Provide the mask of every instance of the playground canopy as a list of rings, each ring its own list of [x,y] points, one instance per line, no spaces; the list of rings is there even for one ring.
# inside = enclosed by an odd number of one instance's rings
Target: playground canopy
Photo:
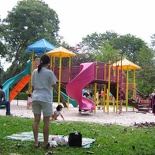
[[[57,48],[55,46],[45,39],[40,39],[42,40],[37,41],[34,43],[28,46],[26,50],[27,53],[31,53],[34,52],[34,54],[44,54],[44,53],[54,49]]]
[[[141,69],[141,67],[128,60],[125,58],[121,61],[121,60],[113,64],[113,68],[114,67],[118,66],[119,68],[120,70],[121,68],[121,64],[122,66],[122,70],[136,70]]]
[[[47,54],[54,57],[71,57],[77,55],[71,51],[68,50],[61,46],[57,48],[55,48],[55,49],[48,52]]]
[[[70,66],[71,61],[71,57],[76,55],[76,54],[66,49],[61,46],[60,47],[55,49],[48,52],[47,53],[49,56],[54,57],[59,57],[59,75],[58,90],[58,103],[60,103],[60,97],[61,83],[61,72],[62,62],[62,58],[69,57],[69,63],[70,61],[69,66]]]

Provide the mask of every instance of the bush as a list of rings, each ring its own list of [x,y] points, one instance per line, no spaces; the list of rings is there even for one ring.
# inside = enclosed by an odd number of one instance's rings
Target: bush
[[[15,99],[22,100],[27,100],[28,96],[29,95],[25,92],[20,92],[15,98]]]
[[[29,95],[25,92],[21,92],[14,98],[17,100],[27,100],[28,96]],[[53,102],[57,102],[58,100],[58,99],[57,95],[54,95],[53,98]]]
[[[53,97],[53,102],[58,102],[58,97],[59,96],[55,95]]]

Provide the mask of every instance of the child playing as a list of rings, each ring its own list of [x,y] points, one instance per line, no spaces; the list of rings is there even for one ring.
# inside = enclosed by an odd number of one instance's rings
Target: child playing
[[[28,110],[32,105],[32,98],[31,94],[28,94],[27,107]]]
[[[56,110],[54,110],[54,114],[52,115],[50,120],[57,120],[57,117],[60,115],[64,121],[64,118],[62,114],[61,115],[61,111],[63,107],[62,105],[58,105],[56,108]]]

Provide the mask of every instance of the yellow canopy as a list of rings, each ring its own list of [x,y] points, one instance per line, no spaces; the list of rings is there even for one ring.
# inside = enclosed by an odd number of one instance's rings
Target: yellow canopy
[[[55,49],[48,52],[46,53],[49,55],[55,57],[71,57],[77,55],[71,51],[68,50],[63,47],[59,46],[61,47],[55,48]]]
[[[128,60],[125,58],[122,60],[122,64],[121,61],[121,60],[113,64],[113,67],[119,66],[120,70],[121,69],[121,65],[122,65],[122,70],[132,70],[136,69],[134,70],[141,69],[141,67]]]

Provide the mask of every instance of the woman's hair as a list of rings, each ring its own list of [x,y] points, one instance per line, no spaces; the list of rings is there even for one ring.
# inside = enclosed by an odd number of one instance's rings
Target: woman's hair
[[[59,111],[64,107],[62,105],[58,105],[56,108],[57,111]]]
[[[40,59],[40,63],[38,67],[38,74],[43,66],[44,65],[51,63],[50,62],[50,57],[46,54],[42,55],[42,57]]]

